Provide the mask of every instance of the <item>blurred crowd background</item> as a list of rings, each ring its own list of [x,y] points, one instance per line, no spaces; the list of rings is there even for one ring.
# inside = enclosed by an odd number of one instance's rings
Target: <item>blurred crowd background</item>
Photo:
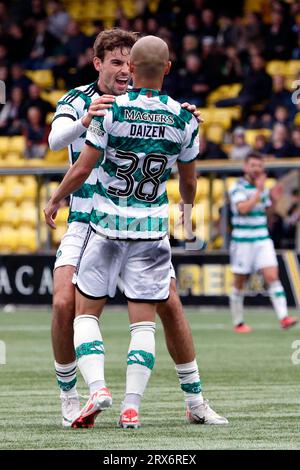
[[[142,35],[156,34],[167,42],[171,51],[172,71],[165,81],[165,91],[180,102],[188,101],[195,104],[202,110],[204,121],[200,128],[199,160],[216,159],[243,160],[249,152],[255,150],[270,158],[300,157],[300,102],[297,98],[300,85],[300,1],[252,0],[222,2],[215,0],[89,0],[82,2],[72,0],[58,1],[27,0],[23,1],[0,1],[0,79],[6,83],[6,102],[0,106],[0,161],[18,165],[20,161],[42,159],[46,161],[59,161],[48,148],[47,139],[56,102],[65,90],[94,81],[98,77],[92,64],[93,52],[92,45],[98,33],[106,28],[117,27],[138,32]],[[290,187],[288,202],[279,221],[274,221],[275,233],[279,233],[279,225],[293,231],[291,239],[295,236],[295,227],[299,219],[298,187],[293,178]],[[286,177],[283,171],[269,175],[275,177]]]

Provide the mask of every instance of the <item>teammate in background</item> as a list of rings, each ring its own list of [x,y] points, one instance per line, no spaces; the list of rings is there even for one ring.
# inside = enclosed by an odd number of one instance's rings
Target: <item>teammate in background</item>
[[[73,340],[73,324],[75,313],[75,292],[72,279],[84,241],[88,227],[96,173],[93,171],[82,188],[72,195],[68,229],[57,252],[54,274],[53,312],[52,325],[52,342],[55,360],[55,367],[58,384],[61,390],[62,422],[63,426],[70,426],[73,416],[77,414],[80,408],[79,398],[76,388],[76,361]],[[68,145],[70,164],[75,163],[85,142],[85,134],[93,116],[104,115],[103,108],[108,108],[115,95],[120,95],[126,92],[130,76],[128,65],[130,50],[137,38],[134,34],[118,29],[101,32],[94,43],[94,65],[99,74],[99,78],[95,83],[77,88],[67,93],[58,103],[49,139],[51,149],[58,150]],[[190,422],[203,422],[202,417],[205,413],[205,423],[223,424],[223,420],[213,413],[202,396],[201,385],[192,336],[189,325],[183,311],[176,287],[175,274],[170,283],[170,296],[167,302],[160,304],[157,309],[163,324],[168,350],[174,362],[186,403],[187,415]],[[111,95],[102,95],[107,92]]]
[[[270,191],[265,188],[266,174],[262,157],[258,154],[251,153],[245,158],[244,176],[233,185],[229,194],[232,213],[232,235],[230,247],[230,260],[234,277],[233,289],[230,298],[231,313],[235,332],[240,333],[251,333],[251,327],[244,322],[244,295],[243,291],[246,280],[251,273],[261,271],[265,282],[268,286],[269,295],[281,327],[286,328],[294,326],[297,322],[296,318],[288,315],[286,296],[282,285],[279,279],[277,258],[273,243],[268,232],[267,221],[267,214],[281,194],[280,187],[276,186]]]

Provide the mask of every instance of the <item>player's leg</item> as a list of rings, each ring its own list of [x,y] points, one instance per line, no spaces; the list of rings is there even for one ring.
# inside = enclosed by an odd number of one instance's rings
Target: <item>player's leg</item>
[[[268,289],[271,301],[282,328],[289,328],[297,323],[297,319],[288,315],[287,304],[285,292],[279,278],[278,265],[277,258],[273,243],[270,238],[259,245],[257,252],[256,263],[255,268],[257,271],[261,271],[265,282],[268,286]]]
[[[184,314],[183,308],[177,292],[176,281],[172,276],[171,280],[169,298],[166,302],[157,304],[157,312],[162,322],[168,351],[175,364],[184,364],[191,363],[195,358],[195,350],[192,335],[189,324]]]
[[[230,309],[233,323],[234,331],[238,333],[248,333],[252,331],[251,327],[245,323],[244,318],[244,288],[248,275],[246,274],[234,274],[233,281],[232,291],[230,297]]]
[[[275,311],[279,321],[282,328],[288,328],[295,325],[297,322],[297,318],[292,316],[288,316],[287,302],[285,292],[281,282],[279,279],[278,266],[270,266],[262,269],[261,271],[265,282],[268,286],[268,290],[271,302]]]
[[[253,244],[247,243],[241,243],[231,242],[230,247],[230,262],[233,274],[233,282],[232,289],[229,300],[234,332],[240,333],[248,333],[251,331],[251,327],[244,322],[244,286],[248,276],[252,271],[252,265],[254,253],[253,250],[254,249]]]
[[[61,391],[62,422],[63,426],[70,426],[74,416],[77,414],[80,408],[80,404],[76,386],[77,379],[76,372],[77,367],[73,342],[73,325],[75,310],[75,293],[72,279],[75,268],[72,266],[62,266],[55,269],[53,277],[53,310],[51,331],[53,351],[55,360],[55,369],[57,382]]]
[[[157,302],[165,301],[169,295],[171,250],[169,242],[166,238],[159,241],[146,241],[128,242],[127,257],[120,274],[124,292],[128,302],[131,339],[128,351],[125,396],[121,408],[121,413],[119,423],[122,428],[138,428],[140,424],[139,419],[139,406],[145,389],[149,380],[155,361],[155,319]]]
[[[139,409],[142,397],[147,386],[155,361],[155,325],[156,303],[130,302],[129,300],[128,305],[131,338],[127,358],[126,385],[125,396],[121,407],[120,426],[124,428],[137,428],[140,426],[139,415]]]
[[[202,387],[196,357],[193,339],[190,327],[184,313],[183,309],[176,287],[175,272],[171,279],[169,299],[166,302],[157,304],[157,312],[161,319],[163,326],[167,345],[169,353],[175,363],[175,367],[184,396],[186,407],[186,415],[189,422],[199,424],[226,424],[227,420],[214,412],[207,404],[202,395]]]
[[[108,296],[113,296],[115,292],[118,273],[117,258],[112,255],[112,251],[116,254],[119,247],[118,242],[105,239],[90,231],[88,240],[83,251],[77,268],[76,281],[76,317],[74,321],[74,344],[78,366],[89,389],[90,397],[77,418],[72,424],[73,427],[93,427],[95,418],[99,412],[111,406],[112,402],[111,394],[106,386],[104,374],[104,366],[105,352],[103,340],[98,321]]]
[[[105,352],[103,340],[99,325],[99,318],[106,302],[106,298],[96,299],[89,299],[76,290],[76,316],[74,322],[74,345],[79,369],[89,389],[89,399],[72,424],[72,428],[89,428],[93,427],[96,416],[102,411],[112,406],[112,397],[106,385],[104,374],[104,368]]]
[[[79,397],[76,390],[76,365],[73,341],[73,324],[75,313],[75,292],[72,283],[72,279],[88,229],[87,224],[75,222],[70,224],[66,233],[62,238],[61,243],[57,251],[57,256],[54,269],[54,282],[53,305],[52,328],[52,342],[55,361],[55,366],[57,381],[61,391],[62,422],[64,426],[70,426],[74,415],[77,414],[80,407]]]

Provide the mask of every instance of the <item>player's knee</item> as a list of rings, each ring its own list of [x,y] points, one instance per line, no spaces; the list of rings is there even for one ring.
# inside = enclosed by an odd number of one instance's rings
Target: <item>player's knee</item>
[[[160,304],[159,303],[158,309],[158,313],[161,317],[164,316],[175,316],[182,313],[182,307],[180,299],[177,290],[175,281],[171,281],[169,293],[169,297],[167,301]]]
[[[74,317],[74,299],[71,299],[67,297],[61,297],[55,296],[53,300],[53,312],[55,316],[61,319],[61,318]]]

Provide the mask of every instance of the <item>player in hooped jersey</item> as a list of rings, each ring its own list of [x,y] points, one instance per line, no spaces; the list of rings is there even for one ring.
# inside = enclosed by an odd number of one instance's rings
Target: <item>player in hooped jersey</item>
[[[76,387],[76,366],[73,342],[74,288],[71,281],[85,236],[89,218],[91,190],[95,181],[93,171],[81,190],[73,193],[68,230],[59,249],[54,274],[54,310],[52,332],[56,371],[62,399],[63,425],[69,425],[73,414],[78,411],[79,403]],[[59,101],[50,136],[50,144],[53,149],[58,149],[68,145],[72,164],[76,161],[83,146],[86,130],[93,116],[97,116],[102,108],[111,106],[106,102],[111,101],[111,96],[99,98],[101,92],[112,93],[118,96],[126,91],[129,78],[128,61],[129,51],[135,40],[130,33],[118,30],[102,32],[96,40],[94,66],[100,73],[99,80],[94,84],[72,90]],[[206,422],[222,424],[227,421],[207,411],[211,410],[203,401],[192,336],[177,293],[175,280],[171,279],[169,300],[157,307],[164,326],[168,349],[176,365],[176,369],[186,401],[189,420],[193,422]],[[85,203],[89,207],[86,212]],[[191,385],[197,383],[197,387]]]
[[[267,212],[280,195],[280,186],[275,186],[271,192],[265,187],[266,175],[262,157],[257,154],[249,154],[246,158],[244,169],[244,176],[235,183],[230,190],[230,199],[232,215],[232,232],[230,248],[230,254],[232,270],[234,274],[234,284],[230,299],[230,303],[234,329],[238,333],[247,333],[251,332],[251,327],[244,322],[244,315],[243,302],[244,296],[243,292],[245,281],[250,274],[257,271],[261,272],[268,287],[270,298],[282,328],[288,328],[297,324],[297,318],[288,315],[286,297],[283,287],[279,279],[277,259],[273,243],[270,237],[267,225]]]

